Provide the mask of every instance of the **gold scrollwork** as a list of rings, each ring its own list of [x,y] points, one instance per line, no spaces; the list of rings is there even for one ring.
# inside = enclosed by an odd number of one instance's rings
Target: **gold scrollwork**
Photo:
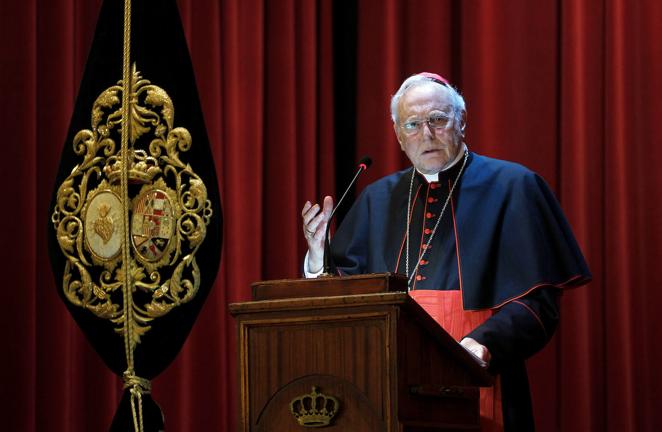
[[[123,335],[126,313],[131,321],[133,348],[151,327],[150,323],[178,306],[191,300],[199,292],[200,272],[195,255],[205,238],[212,211],[205,184],[189,164],[182,161],[179,155],[191,149],[192,137],[187,129],[174,126],[174,105],[166,92],[142,77],[134,64],[131,72],[129,113],[129,165],[124,167],[116,143],[121,141],[123,81],[102,91],[94,103],[91,112],[91,129],[80,130],[73,138],[74,153],[82,158],[58,188],[52,219],[59,246],[66,259],[62,286],[68,301],[116,324],[116,331]],[[126,170],[129,183],[130,202],[123,202],[119,183]],[[122,287],[126,282],[131,288],[132,306],[127,312],[122,299]],[[130,236],[125,236],[122,222],[125,206],[129,206],[130,222]],[[123,262],[121,251],[127,237],[130,242],[130,263]]]

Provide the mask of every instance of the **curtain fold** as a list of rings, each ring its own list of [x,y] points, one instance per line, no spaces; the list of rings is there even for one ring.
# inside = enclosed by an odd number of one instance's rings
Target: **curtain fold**
[[[34,123],[36,110],[37,76],[36,71],[37,55],[36,0],[30,0],[21,4],[4,2],[0,4],[0,40],[13,43],[0,42],[0,128],[3,132],[2,159],[0,166],[0,179],[4,192],[4,200],[7,204],[0,216],[4,232],[0,254],[2,265],[2,311],[0,315],[0,324],[5,340],[0,378],[0,397],[3,402],[3,421],[10,430],[20,430],[25,427],[34,430],[36,409],[34,401],[37,393],[36,378],[37,324],[34,318],[36,309],[39,264],[35,255],[36,237],[35,227],[39,222],[37,212],[37,177],[33,174],[36,170],[37,150]],[[23,28],[22,32],[14,34],[14,25]]]
[[[546,385],[552,384],[555,391],[554,398],[536,406],[538,414],[545,409],[546,403],[558,403],[558,419],[548,413],[559,431],[569,427],[573,430],[606,430],[604,411],[606,383],[603,364],[605,357],[605,298],[602,288],[604,284],[604,238],[605,230],[604,195],[604,143],[606,132],[604,126],[605,87],[604,72],[605,50],[604,4],[565,1],[561,4],[560,27],[560,141],[559,145],[561,182],[558,192],[567,216],[589,263],[593,276],[593,283],[562,298],[562,317],[553,349],[556,359],[556,380],[552,383],[543,383],[536,389],[543,399]]]
[[[153,384],[155,399],[163,406],[168,431],[235,430],[237,409],[235,328],[226,304],[249,299],[251,281],[298,276],[305,249],[298,215],[305,200],[319,201],[326,193],[336,196],[335,182],[354,173],[336,170],[335,153],[352,160],[369,153],[375,161],[361,185],[408,164],[394,137],[387,103],[403,78],[418,71],[438,71],[461,89],[468,104],[468,146],[476,152],[521,163],[542,174],[555,191],[591,267],[593,283],[563,295],[561,324],[551,344],[528,362],[537,425],[539,431],[662,431],[661,348],[662,327],[655,324],[662,295],[662,277],[657,268],[662,257],[662,148],[662,82],[662,3],[655,1],[598,0],[574,1],[357,0],[355,29],[339,28],[341,9],[328,0],[179,0],[218,176],[224,211],[224,247],[218,280],[179,357]],[[14,431],[96,431],[108,428],[122,390],[118,381],[91,350],[58,297],[47,259],[46,229],[51,229],[49,198],[64,139],[102,0],[28,0],[0,3],[0,118],[3,141],[0,173],[5,195],[2,257],[4,306],[0,321],[8,342],[2,362],[3,428]],[[347,47],[333,45],[340,41],[355,48],[356,134],[353,142],[336,140],[335,99],[350,100],[336,74],[342,66],[333,56]],[[355,40],[340,37],[339,33],[356,34]]]
[[[385,106],[400,79],[433,66],[459,87],[468,103],[468,144],[471,149],[495,157],[517,161],[542,174],[556,192],[594,273],[594,283],[563,296],[561,325],[556,338],[529,365],[538,429],[545,431],[657,430],[661,420],[651,407],[661,400],[653,382],[661,382],[653,363],[662,359],[662,350],[652,342],[659,333],[652,324],[654,306],[662,299],[656,288],[662,279],[651,268],[660,257],[660,205],[649,200],[660,193],[659,171],[652,167],[662,160],[661,152],[652,144],[659,135],[659,123],[652,118],[660,112],[658,75],[660,68],[659,30],[653,23],[661,22],[660,6],[648,0],[634,4],[623,1],[569,1],[435,2],[420,0],[408,2],[359,2],[358,132],[356,145],[371,148],[380,155],[373,170],[381,174],[405,166],[397,160],[403,156],[382,113],[374,113],[374,106]],[[392,70],[401,73],[396,82],[388,82]],[[447,24],[447,16],[459,20],[460,24]],[[425,25],[430,16],[438,25]],[[421,25],[412,30],[410,19]]]

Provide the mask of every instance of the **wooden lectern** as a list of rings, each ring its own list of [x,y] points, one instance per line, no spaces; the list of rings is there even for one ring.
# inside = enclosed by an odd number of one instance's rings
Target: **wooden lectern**
[[[375,274],[348,277],[270,281],[252,284],[254,301],[230,304],[230,311],[238,321],[240,403],[238,424],[240,432],[304,432],[310,427],[324,427],[327,431],[368,432],[460,431],[479,430],[479,387],[492,385],[493,378],[406,293],[406,281],[401,275]]]

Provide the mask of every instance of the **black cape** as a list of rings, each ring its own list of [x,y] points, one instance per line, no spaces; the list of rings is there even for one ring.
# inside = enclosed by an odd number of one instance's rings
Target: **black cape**
[[[467,311],[498,307],[541,286],[568,287],[581,285],[591,279],[586,263],[555,197],[541,177],[521,165],[469,153],[465,168],[437,229],[430,249],[423,257],[428,263],[418,268],[425,278],[416,282],[416,289],[462,289],[464,306]],[[338,271],[343,274],[390,272],[405,273],[406,252],[402,251],[407,227],[406,209],[412,172],[412,168],[385,177],[368,186],[348,213],[332,240],[332,255]],[[450,189],[462,165],[461,161],[441,174],[437,186],[426,194],[427,182],[421,175],[415,175],[411,196],[416,196],[410,232],[410,274],[414,268],[420,247],[426,243],[429,236],[424,230],[433,228]]]

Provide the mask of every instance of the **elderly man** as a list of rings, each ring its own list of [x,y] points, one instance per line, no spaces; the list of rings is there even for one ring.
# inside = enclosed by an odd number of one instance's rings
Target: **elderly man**
[[[587,283],[591,277],[582,255],[555,198],[542,178],[520,165],[489,158],[470,152],[465,143],[466,111],[464,99],[446,80],[436,74],[420,73],[406,79],[391,100],[391,114],[397,139],[413,166],[378,180],[364,190],[335,234],[330,248],[338,274],[390,272],[404,273],[408,277],[410,294],[456,339],[500,377],[494,391],[486,390],[481,397],[481,417],[483,430],[534,430],[534,425],[524,360],[542,348],[552,336],[558,320],[558,298],[562,289]],[[302,211],[304,234],[309,247],[304,266],[307,277],[316,277],[322,269],[324,235],[333,203],[328,195],[321,206],[307,202]]]

